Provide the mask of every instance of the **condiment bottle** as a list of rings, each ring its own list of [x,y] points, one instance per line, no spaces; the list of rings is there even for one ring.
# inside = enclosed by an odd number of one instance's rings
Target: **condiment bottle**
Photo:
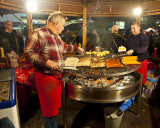
[[[79,43],[78,46],[79,47],[81,48],[81,43]]]
[[[4,55],[4,50],[1,46],[0,50],[1,52],[1,58],[2,58],[6,57]]]
[[[157,48],[155,46],[154,51],[153,57],[156,57],[157,53]]]
[[[77,47],[77,43],[75,43],[74,46]]]

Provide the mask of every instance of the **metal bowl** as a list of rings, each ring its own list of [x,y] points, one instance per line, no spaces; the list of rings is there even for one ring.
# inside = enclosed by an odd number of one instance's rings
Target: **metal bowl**
[[[121,87],[117,87],[109,88],[111,87],[99,88],[86,87],[79,85],[75,85],[77,84],[73,82],[71,83],[67,83],[67,87],[66,85],[67,91],[67,97],[75,100],[80,101],[92,103],[114,103],[123,101],[131,98],[137,95],[141,89],[141,78],[140,74],[137,71],[132,73],[133,76],[134,74],[136,81],[136,82],[126,86]]]

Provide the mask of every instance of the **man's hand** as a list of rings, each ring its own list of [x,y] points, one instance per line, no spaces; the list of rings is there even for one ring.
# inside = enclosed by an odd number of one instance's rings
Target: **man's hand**
[[[85,54],[85,50],[82,48],[78,47],[78,52],[82,54]]]
[[[128,55],[132,55],[134,51],[132,49],[130,50],[129,50],[125,53]]]
[[[11,53],[15,55],[16,55],[16,52],[12,50],[11,49]]]
[[[47,60],[46,65],[48,67],[52,69],[53,70],[57,70],[61,71],[62,70],[60,66],[61,65],[57,65],[59,64],[51,60]]]

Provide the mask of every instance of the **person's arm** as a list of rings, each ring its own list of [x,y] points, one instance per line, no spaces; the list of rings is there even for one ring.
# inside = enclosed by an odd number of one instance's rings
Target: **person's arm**
[[[128,55],[132,55],[134,51],[132,49],[130,50],[129,50],[125,53]]]
[[[140,43],[141,46],[137,48],[134,48],[133,51],[138,54],[144,53],[144,52],[148,51],[149,41],[149,39],[147,35],[141,35],[141,43],[140,41],[141,45]]]
[[[15,55],[16,55],[16,52],[12,50],[11,49],[11,53]]]
[[[77,51],[82,54],[85,54],[85,51],[82,47],[81,49],[79,46]]]
[[[59,41],[60,41],[62,45],[64,50],[62,51],[66,52],[70,52],[77,51],[83,54],[85,53],[84,49],[77,46],[78,45],[73,45],[67,44],[62,41],[60,37],[59,36]]]
[[[28,39],[26,46],[24,50],[24,54],[28,60],[32,63],[36,65],[40,65],[42,66],[46,64],[47,60],[47,58],[43,56],[40,55],[40,53],[42,49],[45,44],[41,38],[38,33],[34,32]]]
[[[42,49],[44,48],[45,44],[45,43],[42,38],[38,33],[34,32],[29,38],[26,45],[24,52],[24,54],[30,62],[34,64],[35,65],[46,66],[52,69],[53,70],[61,70],[61,68],[58,64],[58,63],[52,60],[50,60],[46,57],[45,57],[40,54]]]
[[[59,64],[56,62],[52,60],[47,60],[46,65],[48,67],[52,69],[53,70],[60,70],[61,71],[62,70]]]
[[[141,45],[140,43],[141,46],[140,47],[131,49],[126,52],[128,53],[126,54],[131,55],[135,52],[137,54],[141,54],[147,51],[148,51],[149,41],[149,39],[147,35],[141,35],[141,43],[140,41]]]

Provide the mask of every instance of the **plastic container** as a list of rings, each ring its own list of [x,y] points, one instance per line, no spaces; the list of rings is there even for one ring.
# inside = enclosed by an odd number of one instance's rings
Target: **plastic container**
[[[120,107],[121,111],[122,109],[123,111],[124,112],[130,108],[134,103],[135,97],[132,98],[124,102]]]
[[[4,102],[0,102],[0,119],[7,117],[8,117],[13,124],[15,128],[21,128],[20,124],[19,111],[18,107],[18,103],[16,95],[15,77],[15,72],[13,68],[11,69],[1,69],[0,72],[0,86],[9,85],[10,89],[9,96],[9,100],[3,101]],[[1,125],[0,127],[1,128]]]
[[[112,107],[106,107],[104,110],[105,124],[105,128],[119,128],[121,124],[122,119],[124,112],[120,109],[116,107],[110,106]]]
[[[10,67],[18,67],[19,65],[19,61],[18,63],[19,59],[18,55],[15,55],[11,53],[7,53],[8,65]]]

